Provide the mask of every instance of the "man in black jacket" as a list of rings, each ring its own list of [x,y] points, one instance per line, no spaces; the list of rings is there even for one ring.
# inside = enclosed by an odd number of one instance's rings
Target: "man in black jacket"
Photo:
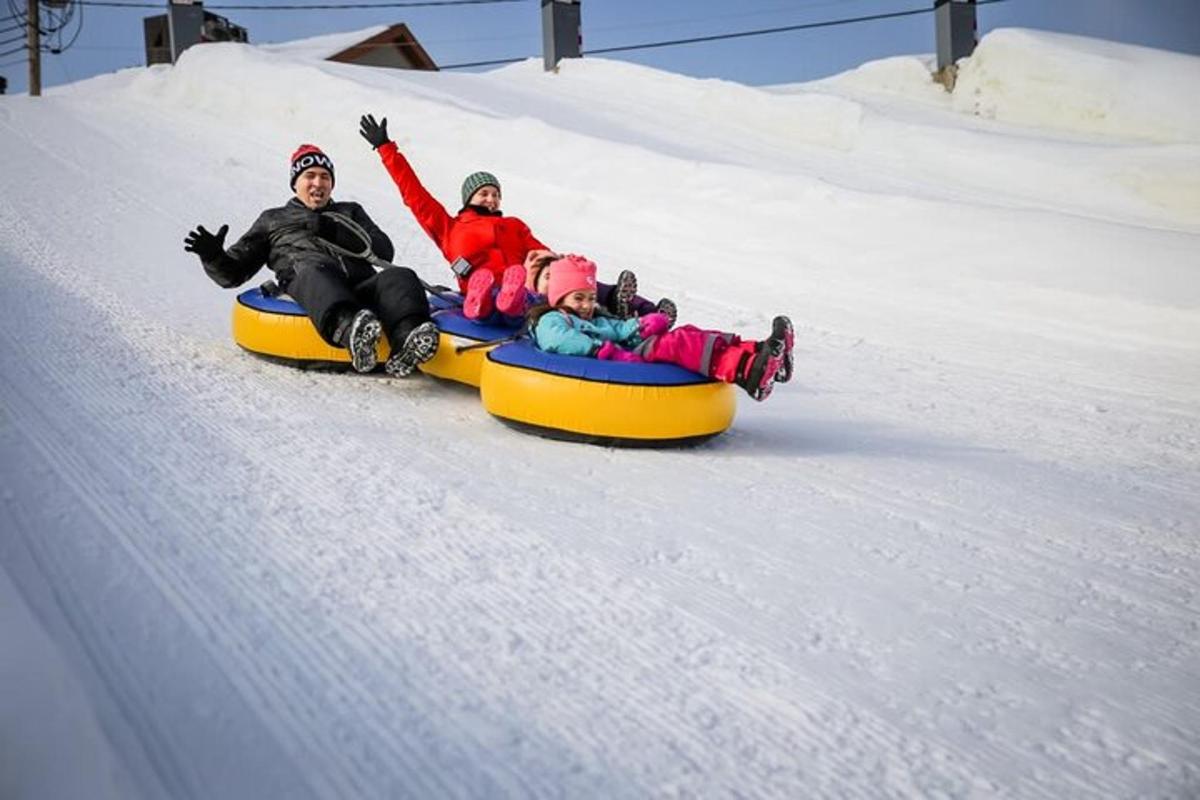
[[[305,311],[322,337],[333,346],[349,349],[353,369],[367,373],[376,367],[376,346],[381,335],[386,334],[392,351],[385,369],[393,377],[407,376],[436,353],[439,332],[430,318],[428,301],[418,276],[407,267],[387,268],[377,273],[371,262],[342,255],[322,244],[323,240],[336,242],[344,226],[325,214],[333,211],[352,220],[369,235],[373,254],[387,262],[395,255],[392,243],[357,203],[333,201],[334,169],[332,161],[316,145],[303,144],[292,154],[290,183],[295,195],[284,206],[263,211],[250,229],[226,251],[223,244],[229,225],[223,225],[215,235],[200,225],[185,238],[185,250],[198,254],[209,277],[225,289],[242,285],[266,264],[274,271],[280,290],[288,293]]]

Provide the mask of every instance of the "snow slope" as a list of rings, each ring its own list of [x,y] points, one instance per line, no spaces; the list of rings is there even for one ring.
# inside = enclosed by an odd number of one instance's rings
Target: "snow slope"
[[[816,84],[758,89],[588,58],[547,76],[534,61],[483,74],[400,73],[309,61],[306,48],[211,45],[190,50],[176,67],[129,70],[29,97],[0,98],[0,546],[0,797],[1185,797],[1200,794],[1200,274],[1200,136],[1190,95],[1200,59],[1030,31],[995,31],[984,40],[952,97],[929,85],[920,59],[889,59]],[[360,113],[380,113],[433,192],[453,205],[463,175],[483,167],[502,177],[506,206],[555,248],[590,254],[609,272],[634,266],[648,295],[675,297],[685,320],[759,336],[777,312],[798,322],[798,378],[761,405],[741,401],[733,430],[695,451],[632,452],[550,442],[513,433],[486,416],[472,390],[422,377],[406,381],[301,373],[241,354],[227,332],[233,293],[215,288],[180,242],[195,223],[244,230],[262,208],[286,200],[286,157],[300,141],[318,141],[337,163],[337,197],[362,201],[397,244],[397,260],[440,282],[447,271],[356,130]],[[1112,81],[1114,63],[1165,79]],[[1100,119],[1076,111],[1099,97],[1113,113]]]

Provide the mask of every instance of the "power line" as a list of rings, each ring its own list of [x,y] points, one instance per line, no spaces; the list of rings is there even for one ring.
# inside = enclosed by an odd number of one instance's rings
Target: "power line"
[[[862,22],[932,13],[933,7],[898,12],[894,12],[772,28],[648,43],[595,49],[583,51],[583,55],[588,55],[672,46],[729,39],[749,37],[785,32],[836,26]],[[999,2],[1006,0],[979,0],[976,5],[982,5]]]
[[[590,33],[614,31],[626,31],[634,29],[660,29],[664,26],[715,23],[733,19],[744,19],[748,17],[779,17],[781,13],[792,14],[808,12],[821,7],[847,5],[848,0],[823,0],[811,2],[801,2],[801,0],[789,0],[788,4],[751,12],[695,15],[685,18],[663,19],[603,26],[587,26]]]
[[[81,51],[120,51],[144,53],[144,46],[132,45],[77,45],[73,49]]]
[[[0,58],[20,52],[27,50],[27,44],[22,46],[5,52],[0,52]]]
[[[894,12],[763,29],[655,42],[585,50],[581,51],[581,55],[593,55],[724,40],[827,27],[870,21],[931,13],[935,10],[931,7],[898,12]],[[535,56],[520,57],[444,65],[439,65],[440,70],[515,63]],[[1007,1],[1005,0],[978,0],[977,6]]]
[[[54,54],[60,54],[74,45],[82,32],[84,11],[78,0],[71,0],[60,18],[60,25],[53,30],[58,40],[58,46],[49,46],[49,51]],[[62,39],[64,30],[72,19],[76,8],[79,12],[75,31],[70,40],[64,44]]]
[[[476,62],[459,63],[447,65],[439,65],[439,70],[484,66],[498,65],[516,63],[536,56],[523,56],[518,57]]]
[[[225,4],[205,5],[204,9],[228,11],[259,11],[371,9],[458,6],[529,2],[529,0],[395,0],[391,2],[369,3],[333,3],[311,4],[267,5],[248,4],[242,5]],[[76,0],[82,5],[122,8],[161,8],[163,3],[137,2],[126,2],[122,0]]]
[[[934,8],[917,9],[746,31],[593,49],[582,51],[582,55],[594,55],[743,38],[851,24],[932,13]],[[391,2],[371,3],[329,3],[301,5],[209,5],[207,9],[233,11],[319,10],[428,7],[521,3],[529,0],[395,0]],[[125,0],[74,0],[79,5],[125,8],[160,8],[162,3],[132,2]],[[441,70],[512,64],[537,56],[525,56],[441,65]],[[1003,0],[977,0],[976,6],[1007,1]]]

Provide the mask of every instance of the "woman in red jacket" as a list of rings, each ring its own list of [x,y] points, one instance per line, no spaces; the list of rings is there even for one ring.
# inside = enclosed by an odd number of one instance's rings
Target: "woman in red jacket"
[[[453,217],[422,185],[408,161],[388,135],[386,117],[377,123],[373,115],[364,115],[360,121],[360,133],[376,150],[409,209],[455,270],[460,291],[464,293],[464,315],[472,319],[482,319],[492,315],[493,308],[510,317],[523,316],[527,303],[526,290],[527,274],[538,257],[551,254],[551,250],[534,236],[528,225],[518,218],[504,216],[500,210],[501,196],[499,181],[489,172],[474,172],[464,180],[461,193],[463,208]],[[636,278],[626,270],[613,286],[602,286],[601,302],[622,316],[663,310],[673,317],[675,309],[672,301],[664,300],[657,305],[636,296]],[[453,266],[460,258],[467,262],[461,270]]]

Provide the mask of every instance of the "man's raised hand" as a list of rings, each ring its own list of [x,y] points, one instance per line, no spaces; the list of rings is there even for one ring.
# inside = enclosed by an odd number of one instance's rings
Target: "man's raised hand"
[[[190,232],[184,240],[185,251],[196,253],[202,260],[207,261],[215,260],[224,253],[224,242],[229,226],[226,224],[221,227],[215,235],[206,230],[202,225],[198,225],[196,229]]]

